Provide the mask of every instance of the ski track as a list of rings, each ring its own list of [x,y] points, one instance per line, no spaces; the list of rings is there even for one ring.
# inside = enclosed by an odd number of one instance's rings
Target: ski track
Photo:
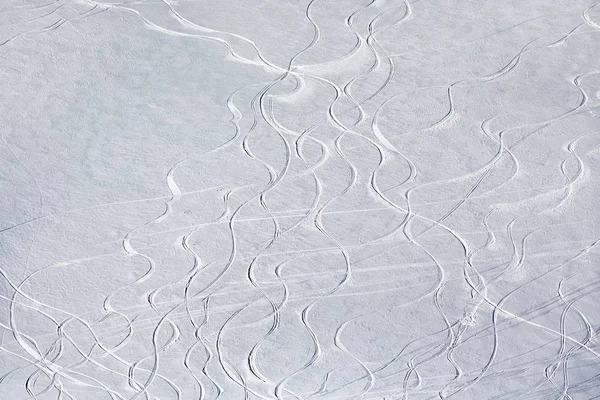
[[[600,116],[600,3],[526,3],[508,0],[491,7],[483,1],[447,3],[400,0],[278,2],[211,6],[194,1],[114,2],[90,0],[10,1],[0,7],[0,49],[6,88],[0,147],[0,187],[3,210],[0,231],[0,390],[1,399],[224,400],[399,399],[600,399],[600,286],[598,221]],[[132,65],[140,75],[137,86],[117,69],[101,76],[97,67],[85,73],[72,66],[93,64],[99,60]],[[81,98],[82,87],[100,90],[100,98],[76,109],[70,99]],[[114,153],[111,136],[123,135],[128,153]],[[91,120],[103,130],[96,140],[79,123]],[[88,164],[110,176],[102,185],[89,176]],[[76,167],[66,174],[52,158]],[[182,64],[159,57],[164,50]],[[153,107],[140,109],[137,98]],[[84,59],[96,49],[100,57]],[[111,93],[120,84],[125,94]],[[290,16],[276,15],[284,6]]]

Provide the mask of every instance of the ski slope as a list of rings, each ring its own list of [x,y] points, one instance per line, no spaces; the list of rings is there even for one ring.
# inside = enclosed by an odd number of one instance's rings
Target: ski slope
[[[262,0],[4,0],[0,8],[0,400],[330,400],[521,399],[600,400],[600,4],[595,0],[453,0]]]

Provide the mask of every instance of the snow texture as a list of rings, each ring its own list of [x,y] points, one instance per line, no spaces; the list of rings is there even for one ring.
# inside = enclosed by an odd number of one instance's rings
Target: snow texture
[[[0,8],[0,400],[249,400],[600,399],[600,4],[595,0],[212,0],[2,0]]]

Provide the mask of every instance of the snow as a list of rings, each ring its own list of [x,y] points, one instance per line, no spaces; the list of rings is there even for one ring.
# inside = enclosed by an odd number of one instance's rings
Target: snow
[[[600,212],[600,2],[576,0],[569,1],[287,0],[240,1],[162,0],[5,0],[0,6],[0,129],[0,398],[45,400],[332,399],[537,399],[584,400],[600,398]]]

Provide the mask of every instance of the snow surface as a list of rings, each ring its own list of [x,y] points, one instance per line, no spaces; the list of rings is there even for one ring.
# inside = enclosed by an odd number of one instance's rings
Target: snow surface
[[[0,130],[0,399],[164,400],[213,399],[548,399],[600,399],[600,212],[600,4],[593,0],[412,0],[210,0],[97,1],[93,0],[5,0],[0,3]]]

